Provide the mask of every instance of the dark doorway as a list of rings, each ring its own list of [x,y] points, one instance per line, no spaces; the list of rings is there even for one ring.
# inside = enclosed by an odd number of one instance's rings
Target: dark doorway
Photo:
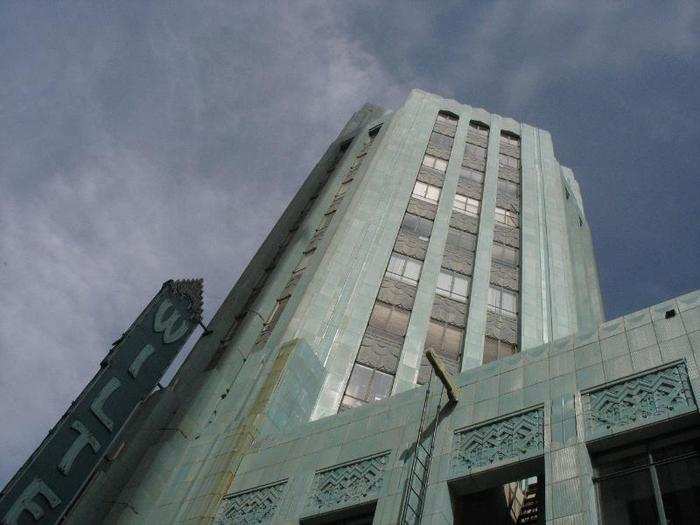
[[[476,492],[471,492],[454,498],[454,508],[455,524],[487,523],[491,525],[536,525],[545,523],[544,490],[544,478],[540,475],[498,485]]]

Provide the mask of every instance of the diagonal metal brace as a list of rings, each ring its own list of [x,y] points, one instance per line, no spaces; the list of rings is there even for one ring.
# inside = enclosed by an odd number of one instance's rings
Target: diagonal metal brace
[[[434,371],[442,383],[451,403],[457,403],[459,388],[454,384],[450,375],[440,359],[432,350],[427,350],[426,356]]]

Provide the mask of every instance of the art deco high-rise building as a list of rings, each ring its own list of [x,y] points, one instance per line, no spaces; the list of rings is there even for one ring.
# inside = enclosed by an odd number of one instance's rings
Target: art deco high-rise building
[[[152,394],[142,405],[67,517],[68,523],[286,523],[483,523],[584,523],[683,523],[698,510],[698,440],[692,432],[665,436],[697,424],[695,355],[700,351],[698,293],[605,323],[590,233],[578,185],[571,170],[558,164],[549,132],[421,91],[413,91],[403,106],[392,113],[368,104],[354,115],[322,157],[234,287],[170,385]],[[425,351],[432,350],[446,376],[438,379]]]

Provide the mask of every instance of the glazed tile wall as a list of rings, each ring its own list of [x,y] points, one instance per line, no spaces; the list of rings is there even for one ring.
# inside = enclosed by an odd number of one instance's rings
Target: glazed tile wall
[[[491,472],[514,471],[539,461],[545,473],[546,523],[598,523],[589,449],[604,447],[609,436],[644,436],[648,425],[664,428],[672,418],[698,412],[696,399],[700,389],[697,365],[700,355],[700,290],[677,298],[602,324],[589,332],[563,338],[514,356],[463,372],[456,378],[460,399],[456,406],[448,406],[437,381],[432,383],[432,400],[441,402],[423,523],[452,523],[450,492],[458,487],[478,487]],[[400,512],[400,502],[417,434],[425,386],[396,395],[385,401],[308,423],[266,440],[245,457],[231,490],[236,493],[288,478],[290,487],[281,510],[270,523],[296,523],[301,519],[324,511],[303,505],[319,488],[312,482],[317,473],[376,456],[386,457],[380,488],[356,504],[376,502],[375,525],[396,523]],[[604,436],[587,431],[588,409],[584,398],[592,391],[601,391],[668,367],[681,366],[687,373],[689,403],[684,410],[648,419],[642,418],[611,428]],[[519,436],[515,446],[502,441],[509,427]],[[470,456],[470,444],[479,443],[478,455]],[[666,318],[671,309],[676,315]]]

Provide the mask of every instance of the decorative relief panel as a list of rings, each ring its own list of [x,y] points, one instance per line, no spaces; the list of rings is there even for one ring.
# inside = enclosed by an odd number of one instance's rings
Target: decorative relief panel
[[[465,470],[487,466],[508,459],[516,459],[533,455],[542,452],[544,447],[544,413],[542,407],[534,410],[523,413],[488,424],[456,433],[453,451],[452,466],[453,471],[461,472]]]
[[[225,496],[215,522],[218,525],[230,524],[241,525],[258,525],[270,523],[277,509],[279,501],[282,497],[287,480],[273,484],[254,488],[246,491],[235,493]]]
[[[582,399],[586,412],[586,424],[590,437],[609,433],[632,424],[672,416],[696,408],[696,403],[693,397],[685,363],[681,362],[669,367],[636,377],[584,394]]]
[[[372,500],[378,497],[383,479],[383,475],[389,452],[383,454],[318,472],[315,475],[312,494],[307,505],[307,514],[315,514]]]

